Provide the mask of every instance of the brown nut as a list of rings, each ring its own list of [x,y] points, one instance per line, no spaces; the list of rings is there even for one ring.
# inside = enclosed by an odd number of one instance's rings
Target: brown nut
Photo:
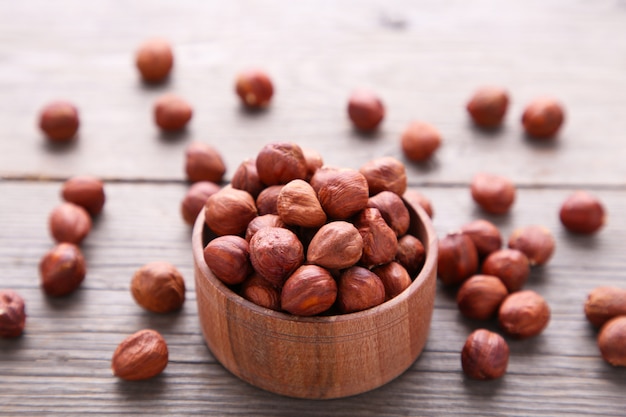
[[[45,134],[48,140],[52,142],[61,143],[69,142],[74,138],[79,126],[79,117],[77,108],[71,103],[64,101],[55,101],[45,106],[42,110],[39,116],[39,127]]]
[[[205,222],[209,228],[219,236],[231,234],[239,235],[244,233],[250,221],[257,216],[257,212],[254,200],[248,192],[227,187],[222,189],[208,198],[205,205]]]
[[[538,265],[542,265],[546,264],[553,254],[555,247],[555,240],[551,232],[546,228],[542,226],[530,225],[532,226],[521,227],[514,230],[509,238],[508,244],[509,248],[518,250],[524,253],[527,257],[531,266]]]
[[[383,218],[396,234],[396,236],[400,237],[406,234],[410,225],[410,217],[409,212],[401,197],[394,193],[389,191],[384,191],[369,198],[367,207],[377,208],[380,212]]]
[[[154,119],[157,126],[164,131],[173,131],[182,130],[192,118],[193,111],[191,105],[182,98],[172,94],[167,94],[162,96],[155,102],[154,109]]]
[[[281,220],[279,216],[274,214],[267,214],[265,215],[258,216],[251,220],[247,227],[245,236],[245,240],[249,242],[256,232],[261,229],[267,227],[286,227],[285,223]]]
[[[427,213],[430,218],[433,218],[434,212],[431,201],[425,196],[421,193],[415,190],[411,189],[407,189],[402,196],[404,200],[414,207],[420,206]]]
[[[347,219],[354,215],[367,206],[369,195],[367,180],[360,172],[350,169],[321,168],[316,171],[311,180],[311,185],[317,193],[321,206],[329,218],[340,220]]]
[[[526,282],[530,274],[530,264],[525,254],[520,251],[513,249],[501,249],[489,255],[484,261],[482,265],[482,273],[495,276],[499,278],[510,292],[514,292],[520,290]]]
[[[387,156],[370,160],[361,166],[359,170],[367,180],[370,195],[375,195],[383,191],[390,191],[402,196],[405,192],[407,188],[407,181],[406,170],[404,164],[395,158]]]
[[[161,373],[167,365],[169,356],[167,344],[163,337],[157,331],[145,329],[129,336],[120,343],[113,354],[112,361],[112,370],[114,375],[120,378],[128,381],[149,379]]]
[[[515,201],[516,189],[514,184],[507,178],[501,176],[484,173],[479,173],[473,177],[470,188],[472,197],[477,204],[484,210],[492,214],[504,214],[508,212]]]
[[[260,192],[265,188],[258,175],[255,159],[250,158],[243,161],[236,170],[231,181],[231,186],[236,189],[247,191],[253,198],[257,198]]]
[[[488,380],[500,378],[506,373],[510,351],[506,342],[499,334],[483,329],[478,329],[469,335],[462,350],[461,357],[462,368],[465,374],[468,378],[479,380]]]
[[[143,43],[137,50],[135,60],[136,66],[143,80],[149,83],[158,83],[164,81],[168,76],[173,66],[173,54],[171,46],[168,42],[162,39],[152,39]]]
[[[272,185],[285,184],[295,179],[305,179],[307,175],[307,164],[302,149],[295,143],[282,142],[266,144],[258,154],[256,160],[257,172],[261,181],[268,186]]]
[[[276,286],[281,287],[288,276],[292,274],[297,268],[301,266],[304,260],[303,246],[294,233],[284,228],[272,227],[268,227],[259,230],[251,239],[249,244],[250,260],[255,271],[269,282]]]
[[[25,325],[26,316],[25,309],[25,304],[23,299],[17,292],[10,290],[0,290],[0,337],[7,338],[12,338],[20,336],[23,332]]]
[[[337,286],[335,281],[331,274],[324,268],[314,265],[304,265],[299,268],[286,280],[281,293],[281,305],[282,309],[292,314],[302,316],[311,316],[322,313],[330,308],[335,302],[337,295]]]
[[[425,249],[420,240],[413,236],[407,234],[398,240],[398,250],[394,259],[401,264],[407,271],[410,277],[415,277],[422,267],[425,260]]]
[[[279,311],[281,310],[280,302],[281,290],[276,287],[256,273],[254,273],[244,281],[241,287],[241,296],[247,300],[255,304],[272,310]]]
[[[91,219],[87,211],[82,207],[72,203],[64,203],[54,208],[50,214],[48,220],[50,233],[57,243],[66,242],[76,244],[80,244],[89,233],[91,231],[92,223]]]
[[[498,311],[499,307],[508,294],[507,288],[498,277],[487,275],[474,275],[462,284],[457,294],[457,304],[461,313],[466,317],[477,320],[486,320],[494,316]]]
[[[358,230],[363,240],[363,252],[359,262],[363,265],[369,267],[385,264],[392,261],[395,257],[398,247],[398,243],[396,235],[392,229],[386,223],[377,208],[366,208],[359,213],[356,218],[354,224]]]
[[[303,153],[306,161],[307,171],[307,178],[306,176],[307,181],[311,181],[310,180],[317,170],[323,166],[323,159],[320,153],[315,150],[307,148],[303,148]]]
[[[278,215],[278,211],[277,204],[278,196],[284,185],[274,185],[266,188],[260,192],[256,200],[256,204],[258,211],[258,215],[273,214]]]
[[[509,99],[507,91],[501,87],[489,86],[478,88],[467,104],[466,108],[474,123],[478,126],[489,129],[497,127],[500,125],[506,113],[508,107]]]
[[[131,285],[131,292],[136,302],[144,308],[152,312],[159,313],[166,313],[181,309],[185,299],[185,285],[183,277],[179,271],[171,264],[166,262],[152,262],[144,265],[135,272],[132,278]]]
[[[623,315],[626,316],[626,289],[611,287],[597,287],[589,294],[584,307],[585,314],[589,322],[595,326],[600,327],[609,320],[615,317]]]
[[[501,328],[510,336],[522,339],[532,337],[541,333],[549,323],[551,313],[548,305],[544,298],[535,292],[530,290],[526,290],[510,294],[501,304],[498,314],[498,321]]]
[[[502,247],[502,237],[498,228],[492,223],[486,220],[481,219],[465,224],[460,228],[461,232],[470,237],[475,245],[479,255],[479,257],[483,258],[496,251]]]
[[[181,203],[181,213],[183,218],[186,223],[192,225],[195,221],[198,215],[204,207],[208,198],[220,190],[220,186],[210,181],[200,181],[191,185],[191,186],[184,197]]]
[[[42,287],[45,293],[51,296],[62,296],[70,293],[77,289],[84,279],[86,272],[85,260],[78,246],[70,243],[60,243],[53,248],[42,257],[39,266]]]
[[[422,162],[429,159],[441,145],[442,141],[441,135],[435,127],[427,123],[417,121],[411,123],[404,132],[401,137],[401,147],[404,154],[410,161]]]
[[[242,104],[249,108],[256,109],[267,107],[271,100],[274,91],[272,81],[266,73],[260,70],[255,69],[251,69],[242,72],[236,77],[235,90],[238,96],[240,97]]]
[[[368,269],[362,267],[354,266],[344,271],[339,278],[337,301],[339,309],[342,313],[350,313],[360,311],[382,304],[385,300],[385,289],[383,284],[379,277]]]
[[[361,258],[363,250],[363,240],[357,228],[350,223],[343,221],[335,221],[322,226],[313,237],[309,244],[306,257],[308,262],[314,264],[322,266],[329,269],[343,269],[354,265]]]
[[[604,360],[614,366],[619,366],[626,367],[626,316],[614,317],[602,327],[598,336],[598,345]]]
[[[195,141],[188,145],[185,152],[185,170],[187,178],[190,182],[205,181],[210,181],[218,184],[222,181],[226,168],[220,153],[212,146],[202,142]]]
[[[105,195],[103,182],[97,178],[89,176],[76,176],[65,181],[62,187],[62,197],[65,201],[76,204],[84,208],[93,216],[98,215],[102,210],[105,203]]]
[[[326,215],[319,201],[316,193],[309,183],[298,179],[289,182],[282,188],[277,198],[277,206],[278,214],[285,224],[306,227],[306,228],[321,227],[326,221]]]
[[[350,119],[356,129],[367,132],[375,130],[383,120],[385,113],[384,105],[378,96],[371,92],[363,89],[359,89],[354,91],[349,97],[347,111]]]
[[[592,234],[598,231],[604,225],[606,216],[604,207],[598,198],[585,191],[576,191],[567,198],[563,203],[560,209],[559,215],[561,223],[571,232],[583,234]]]
[[[468,278],[476,273],[478,266],[478,254],[475,246],[470,237],[460,232],[454,232],[448,234],[438,241],[438,276],[444,285],[455,285],[460,284]]]
[[[249,246],[246,240],[238,236],[230,235],[218,237],[209,242],[204,249],[204,258],[207,265],[218,279],[228,285],[234,285],[243,282],[252,271],[249,256]]]
[[[522,123],[527,134],[533,137],[541,139],[547,139],[553,137],[557,133],[564,121],[565,117],[563,107],[559,102],[552,98],[544,97],[535,100],[528,104],[523,113],[522,118]]]
[[[388,262],[390,263],[373,268],[372,270],[381,280],[385,289],[385,299],[388,300],[397,296],[410,286],[412,280],[405,268],[400,264],[396,262]]]

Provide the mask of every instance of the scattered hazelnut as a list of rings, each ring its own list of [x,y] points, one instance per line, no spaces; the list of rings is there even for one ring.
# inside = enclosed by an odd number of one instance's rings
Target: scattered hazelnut
[[[467,318],[479,320],[486,320],[494,316],[497,312],[499,307],[508,294],[507,288],[498,277],[487,275],[474,275],[462,284],[457,294],[457,304],[461,313]]]
[[[226,168],[220,153],[216,149],[210,145],[202,142],[194,141],[187,146],[185,153],[185,170],[187,178],[190,182],[205,181],[210,181],[218,184],[222,181]]]
[[[415,190],[411,189],[407,189],[402,196],[404,200],[410,204],[415,207],[420,206],[427,213],[430,218],[433,218],[434,211],[433,210],[432,204],[428,198],[421,193]]]
[[[258,211],[258,215],[273,214],[278,215],[277,200],[281,190],[284,185],[274,185],[266,188],[260,192],[256,200],[256,204]]]
[[[105,203],[105,195],[103,182],[97,178],[89,176],[76,176],[65,181],[62,187],[62,197],[65,201],[76,204],[84,208],[93,216],[98,215],[102,210]]]
[[[282,309],[292,314],[302,316],[311,316],[322,313],[330,308],[335,302],[337,295],[337,286],[335,281],[331,274],[324,268],[314,265],[304,265],[299,268],[286,280],[281,293],[281,305]]]
[[[307,175],[307,166],[305,158],[301,148],[296,143],[280,142],[267,144],[263,147],[257,156],[256,161],[257,172],[261,181],[267,185],[285,184],[295,179],[305,179]]]
[[[77,108],[71,103],[63,101],[55,101],[45,106],[42,110],[39,117],[39,127],[45,134],[49,141],[59,143],[69,142],[73,139],[79,127],[79,117]]]
[[[408,234],[398,240],[398,250],[394,259],[401,264],[407,271],[410,277],[415,277],[420,270],[425,260],[426,255],[424,246],[419,239],[412,235]]]
[[[385,289],[383,284],[379,277],[368,269],[357,266],[353,266],[342,273],[338,282],[338,291],[337,300],[340,311],[344,313],[350,313],[360,311],[382,304],[385,300]]]
[[[438,241],[438,276],[444,285],[455,285],[460,284],[468,278],[476,273],[478,266],[478,254],[475,246],[470,237],[460,232],[454,232],[448,234]]]
[[[398,243],[395,232],[386,224],[377,208],[366,208],[357,215],[354,224],[358,230],[363,240],[363,252],[360,261],[360,263],[368,267],[385,264],[392,261],[397,253]]]
[[[316,171],[311,180],[311,185],[317,193],[321,206],[329,218],[336,219],[347,219],[354,215],[367,206],[369,195],[367,181],[360,172],[350,169],[321,168]]]
[[[150,83],[157,83],[161,82],[167,78],[173,66],[173,54],[172,49],[169,43],[162,39],[152,39],[142,43],[136,53],[136,65],[143,80]]]
[[[273,285],[280,287],[291,273],[301,266],[304,260],[303,246],[296,235],[287,229],[274,227],[268,227],[259,230],[251,239],[249,244],[250,260],[255,271]]]
[[[405,192],[407,188],[407,178],[404,164],[395,158],[388,156],[373,159],[363,164],[359,170],[367,180],[370,195],[375,195],[383,191],[390,191],[402,196]]]
[[[183,277],[179,271],[171,264],[166,262],[151,262],[138,269],[133,275],[131,283],[131,292],[136,302],[144,308],[152,312],[159,313],[166,313],[181,309],[185,299],[185,285]]]
[[[365,131],[371,131],[375,130],[384,118],[385,110],[382,101],[372,92],[365,90],[356,90],[351,95],[348,102],[348,115],[353,124],[358,130]]]
[[[183,129],[185,127],[192,117],[192,108],[187,101],[173,94],[167,94],[162,96],[155,102],[154,109],[154,114],[155,122],[159,128],[165,131],[175,131]]]
[[[45,293],[51,296],[62,296],[70,293],[77,289],[84,279],[86,272],[85,260],[78,246],[70,243],[60,243],[53,248],[42,257],[39,266],[42,287]]]
[[[246,107],[255,109],[267,107],[268,106],[273,95],[273,85],[271,80],[267,74],[260,70],[252,69],[240,73],[237,77],[235,86],[235,90],[242,102]]]
[[[228,285],[238,284],[244,281],[252,271],[249,256],[249,246],[246,240],[238,236],[230,235],[218,237],[209,242],[204,249],[204,258],[207,265],[218,279]]]
[[[281,308],[280,301],[281,291],[276,287],[263,278],[258,273],[254,273],[244,281],[241,287],[241,296],[247,300],[255,304],[272,310],[279,311]]]
[[[501,328],[509,335],[518,338],[527,338],[535,336],[541,333],[549,323],[551,313],[548,305],[544,298],[535,292],[530,290],[526,290],[513,293],[507,296],[501,305],[498,314],[498,321]]]
[[[303,153],[305,158],[307,169],[307,175],[306,179],[309,181],[316,171],[323,166],[323,159],[320,153],[315,150],[308,148],[304,148]]]
[[[403,153],[409,160],[419,162],[425,161],[429,159],[441,145],[442,139],[438,129],[427,123],[418,121],[410,124],[401,136],[401,145]]]
[[[251,194],[252,198],[257,198],[260,192],[265,188],[258,175],[255,159],[250,158],[243,161],[236,170],[231,180],[231,187],[245,191]]]
[[[626,316],[620,316],[612,319],[602,326],[598,336],[598,345],[604,360],[614,366],[619,366],[626,367]]]
[[[551,257],[555,248],[555,240],[551,232],[546,228],[542,226],[530,225],[532,226],[521,227],[514,230],[511,235],[508,242],[509,248],[518,250],[524,253],[527,257],[531,266],[538,265],[544,265]]]
[[[475,124],[483,128],[494,128],[500,125],[507,111],[509,100],[507,91],[503,88],[491,86],[487,86],[477,90],[467,104],[466,108]]]
[[[589,294],[584,307],[585,314],[589,322],[598,328],[609,320],[615,317],[623,315],[626,316],[626,289],[611,287],[597,287]]]
[[[477,204],[484,210],[493,214],[504,214],[508,212],[515,200],[516,189],[514,184],[507,178],[501,176],[484,173],[479,173],[473,177],[470,188],[472,197]]]
[[[254,200],[250,194],[244,191],[227,187],[222,189],[208,198],[205,205],[205,222],[210,229],[219,236],[231,234],[238,235],[244,233],[250,221],[257,216],[257,212]]]
[[[385,289],[385,299],[388,300],[397,296],[410,286],[412,280],[405,268],[400,264],[396,262],[388,262],[390,263],[373,268],[372,270],[381,280]]]
[[[181,203],[181,213],[183,218],[186,223],[192,225],[195,221],[198,215],[204,207],[207,199],[212,195],[216,193],[220,190],[220,186],[210,181],[200,181],[191,185]]]
[[[246,230],[245,236],[245,240],[249,242],[252,237],[259,230],[266,227],[286,227],[285,223],[281,219],[278,215],[272,214],[267,214],[258,216],[251,220]]]
[[[62,203],[53,209],[48,220],[50,232],[52,236],[58,243],[65,242],[76,244],[80,244],[89,233],[92,226],[92,221],[87,211],[82,207],[72,203]]]
[[[23,299],[17,292],[10,290],[0,290],[0,337],[7,338],[12,338],[20,336],[23,332],[25,325],[26,316],[25,311],[25,304]]]
[[[303,180],[297,179],[289,182],[281,189],[277,199],[277,206],[278,214],[283,222],[289,225],[293,225],[311,228],[322,226],[326,221],[326,215],[319,201],[316,193],[309,183]]]
[[[495,276],[499,278],[510,292],[514,292],[520,290],[526,282],[530,274],[530,264],[528,259],[525,254],[518,250],[512,249],[501,249],[490,254],[484,261],[482,267],[482,273]]]
[[[533,101],[527,106],[522,115],[522,123],[527,134],[536,138],[545,139],[553,137],[559,130],[564,120],[564,111],[562,105],[552,98],[541,98]]]
[[[460,228],[461,232],[470,237],[477,249],[479,257],[483,258],[496,251],[502,247],[502,238],[499,229],[492,223],[486,220],[478,219],[464,225]]]
[[[112,361],[112,370],[114,375],[125,380],[142,380],[151,378],[161,373],[167,365],[169,356],[167,344],[163,337],[156,331],[146,329],[129,336],[120,343],[113,354]]]
[[[605,219],[605,210],[602,204],[596,197],[585,191],[576,191],[567,198],[562,204],[559,214],[561,222],[568,230],[575,233],[588,234],[592,234],[596,232],[604,225]]]
[[[478,329],[469,335],[462,350],[461,357],[462,367],[466,376],[472,379],[481,380],[489,380],[499,378],[505,374],[508,365],[509,353],[509,348],[505,340],[499,334],[483,329]]]
[[[369,198],[367,207],[377,208],[386,222],[394,231],[398,237],[402,236],[406,234],[410,225],[410,217],[409,212],[402,199],[399,195],[389,191],[383,191]]]
[[[363,240],[357,228],[350,223],[343,221],[335,221],[322,226],[313,237],[309,244],[306,257],[308,262],[314,264],[330,269],[343,269],[352,266],[361,258],[363,250]]]

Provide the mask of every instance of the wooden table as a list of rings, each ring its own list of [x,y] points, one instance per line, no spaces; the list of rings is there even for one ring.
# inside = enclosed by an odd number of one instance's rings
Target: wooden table
[[[626,287],[625,243],[626,159],[626,4],[623,0],[571,1],[385,1],[215,2],[210,1],[34,1],[0,2],[0,287],[16,289],[26,299],[28,318],[24,336],[14,340],[0,340],[0,413],[4,415],[85,415],[89,414],[326,416],[473,415],[626,415],[626,370],[604,364],[596,346],[596,331],[586,322],[582,309],[588,292],[599,284]],[[240,162],[270,141],[293,141],[320,151],[329,165],[357,168],[373,157],[390,155],[406,161],[410,185],[428,195],[435,208],[434,224],[440,236],[472,219],[484,217],[498,224],[506,237],[517,225],[544,224],[557,236],[557,251],[548,266],[534,269],[526,287],[542,293],[552,308],[552,322],[541,336],[525,341],[510,340],[511,356],[507,375],[493,383],[468,380],[461,373],[460,350],[468,333],[482,325],[496,330],[496,324],[463,320],[452,296],[439,287],[430,336],[423,354],[408,371],[384,387],[356,397],[325,401],[308,401],[281,397],[244,384],[218,364],[203,342],[196,312],[189,227],[180,219],[179,204],[188,187],[183,174],[183,151],[192,139],[215,145],[227,161],[227,180]],[[84,286],[67,298],[48,298],[41,292],[37,267],[40,258],[53,244],[47,229],[47,215],[58,202],[61,181],[74,174],[93,174],[106,180],[107,206],[83,246],[89,265]],[[110,360],[115,347],[127,335],[146,327],[158,329],[166,337],[172,355],[163,375],[144,382],[126,383],[111,376]],[[135,304],[128,289],[131,275],[140,265],[157,259],[173,262],[186,277],[187,301],[180,313],[152,315]],[[569,235],[558,222],[559,205],[572,189],[589,189],[603,200],[610,215],[606,227],[594,237]],[[489,135],[472,127],[463,106],[475,88],[486,83],[507,86],[513,100],[503,129]],[[524,137],[519,120],[524,105],[539,94],[557,96],[567,107],[567,122],[557,140],[543,144]],[[472,201],[467,186],[473,174],[482,170],[508,176],[518,185],[518,201],[509,215],[498,217],[484,215]],[[57,98],[72,100],[80,109],[82,121],[79,138],[71,147],[49,147],[35,125],[42,104]],[[138,43],[156,34],[172,41],[177,61],[169,84],[148,88],[139,81],[132,60]],[[242,111],[233,92],[234,74],[250,65],[265,68],[275,80],[277,94],[270,110],[257,115]],[[383,97],[388,115],[378,133],[368,137],[353,132],[345,113],[347,95],[357,85],[372,88]],[[414,119],[426,120],[441,129],[445,142],[431,163],[416,165],[404,160],[399,145],[400,132]],[[193,104],[195,112],[189,129],[178,136],[161,135],[152,123],[152,103],[164,92],[177,92]]]

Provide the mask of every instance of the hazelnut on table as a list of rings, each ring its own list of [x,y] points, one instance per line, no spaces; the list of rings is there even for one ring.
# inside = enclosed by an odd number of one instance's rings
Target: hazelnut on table
[[[70,141],[74,138],[79,126],[79,116],[77,108],[71,103],[66,101],[56,101],[46,105],[42,110],[39,116],[39,128],[43,131],[50,142],[61,143],[65,143]]]
[[[349,118],[356,129],[366,132],[375,130],[383,120],[385,113],[385,109],[383,104],[379,97],[372,92],[364,89],[355,90],[349,97],[347,110]]]
[[[171,44],[165,40],[156,38],[148,40],[139,46],[135,58],[135,64],[143,80],[150,83],[158,83],[164,81],[169,75],[173,66],[174,59]]]
[[[111,367],[114,375],[122,379],[130,381],[149,379],[159,374],[164,370],[168,363],[169,353],[166,341],[157,331],[146,329],[129,336],[120,343],[114,352],[111,363]]]
[[[13,338],[22,335],[25,325],[26,318],[25,307],[25,303],[22,297],[16,292],[8,289],[6,290],[0,290],[0,337],[7,338]]]

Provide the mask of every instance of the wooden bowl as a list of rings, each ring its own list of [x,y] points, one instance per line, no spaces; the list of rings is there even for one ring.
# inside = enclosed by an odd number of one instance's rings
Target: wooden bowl
[[[257,306],[235,293],[214,276],[204,261],[203,249],[210,238],[210,232],[206,226],[203,212],[197,217],[192,238],[198,314],[206,343],[219,362],[231,372],[246,382],[266,390],[286,396],[313,399],[325,399],[349,396],[365,392],[381,386],[401,374],[414,363],[424,347],[429,331],[435,296],[437,247],[436,233],[427,214],[419,207],[407,205],[411,214],[410,233],[418,237],[425,245],[426,259],[422,270],[407,289],[396,297],[374,308],[351,314],[317,317],[298,317]]]

